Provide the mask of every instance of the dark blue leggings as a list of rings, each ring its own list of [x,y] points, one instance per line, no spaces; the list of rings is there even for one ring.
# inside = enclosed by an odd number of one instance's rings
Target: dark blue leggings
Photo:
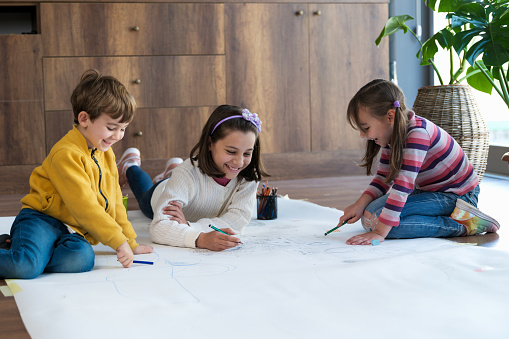
[[[127,169],[126,174],[127,179],[130,187],[139,205],[140,209],[144,215],[151,219],[152,219],[154,214],[151,204],[151,200],[154,191],[157,186],[167,179],[162,180],[155,184],[152,183],[152,179],[150,177],[146,172],[142,170],[140,166],[132,166]]]

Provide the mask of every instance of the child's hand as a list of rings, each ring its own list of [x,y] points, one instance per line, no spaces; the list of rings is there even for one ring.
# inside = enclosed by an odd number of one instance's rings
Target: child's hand
[[[205,233],[200,233],[196,241],[196,246],[199,248],[204,248],[215,251],[220,251],[231,248],[236,246],[241,242],[238,238],[230,236],[235,234],[230,228],[221,229],[221,230],[231,235],[226,235],[222,233],[216,231]]]
[[[373,231],[358,235],[351,238],[346,241],[346,244],[353,245],[370,245],[372,240],[378,239],[380,243],[384,241],[386,237],[392,228],[393,227],[384,224],[378,221],[375,228]]]
[[[366,207],[369,203],[371,198],[370,197],[366,195],[362,195],[355,203],[345,208],[343,216],[339,219],[339,225],[348,220],[350,222],[348,223],[353,223],[359,220],[362,216]]]
[[[380,241],[380,243],[384,241],[385,238],[379,235],[373,231],[374,232],[369,232],[359,235],[357,235],[351,238],[346,241],[346,244],[351,245],[370,245],[372,240],[376,239]]]
[[[184,214],[182,210],[182,204],[176,201],[171,201],[168,206],[164,207],[163,210],[163,214],[168,215],[170,216],[170,220],[174,220],[178,222],[180,224],[187,224]]]
[[[136,254],[140,254],[153,253],[153,247],[149,245],[139,244],[139,246],[133,250],[133,253]]]
[[[134,257],[133,252],[130,247],[127,241],[120,245],[117,249],[117,261],[119,261],[125,268],[129,268],[132,264]]]

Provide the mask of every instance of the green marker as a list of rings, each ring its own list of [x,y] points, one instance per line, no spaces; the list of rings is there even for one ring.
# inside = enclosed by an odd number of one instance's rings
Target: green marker
[[[324,234],[325,236],[334,231],[340,227],[346,224],[348,220],[346,222],[345,220],[342,224],[335,227],[331,229]]]
[[[225,232],[210,224],[209,223],[209,227],[210,227],[214,230],[229,236],[231,235]]]
[[[209,227],[210,227],[214,230],[223,234],[230,236],[233,236],[225,232],[210,224],[209,223]],[[240,240],[238,243],[243,244]]]

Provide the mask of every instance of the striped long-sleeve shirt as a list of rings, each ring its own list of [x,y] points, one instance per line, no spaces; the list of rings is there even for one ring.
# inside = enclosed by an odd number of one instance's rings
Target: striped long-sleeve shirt
[[[390,146],[382,148],[377,172],[373,179],[364,193],[375,199],[389,193],[388,199],[378,219],[382,223],[391,226],[398,226],[401,212],[406,202],[408,195],[415,189],[437,192],[450,192],[460,195],[464,195],[478,185],[479,179],[466,155],[462,149],[450,135],[435,124],[424,118],[416,116],[414,112],[409,112],[409,128],[407,134],[406,143],[403,153],[403,160],[401,169],[391,185],[384,182],[390,171],[389,163],[391,151]]]

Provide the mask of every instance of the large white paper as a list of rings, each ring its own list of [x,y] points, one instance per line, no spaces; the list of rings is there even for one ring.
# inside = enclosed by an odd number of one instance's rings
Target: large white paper
[[[278,220],[264,221],[253,219],[241,237],[243,244],[237,248],[221,252],[154,245],[155,253],[136,256],[138,260],[153,260],[155,265],[134,265],[129,269],[122,268],[112,250],[101,245],[95,247],[97,256],[95,270],[80,274],[45,274],[34,280],[14,280],[21,290],[15,296],[23,320],[32,338],[200,338],[409,338],[496,338],[509,337],[509,326],[505,315],[509,304],[509,252],[461,244],[441,239],[388,240],[378,246],[350,246],[345,244],[346,239],[363,231],[359,223],[344,226],[340,232],[324,236],[324,232],[336,225],[343,212],[302,201],[279,199]],[[148,226],[151,221],[136,211],[128,213],[142,243],[148,243]],[[3,234],[8,231],[13,218],[3,218],[0,229]]]

